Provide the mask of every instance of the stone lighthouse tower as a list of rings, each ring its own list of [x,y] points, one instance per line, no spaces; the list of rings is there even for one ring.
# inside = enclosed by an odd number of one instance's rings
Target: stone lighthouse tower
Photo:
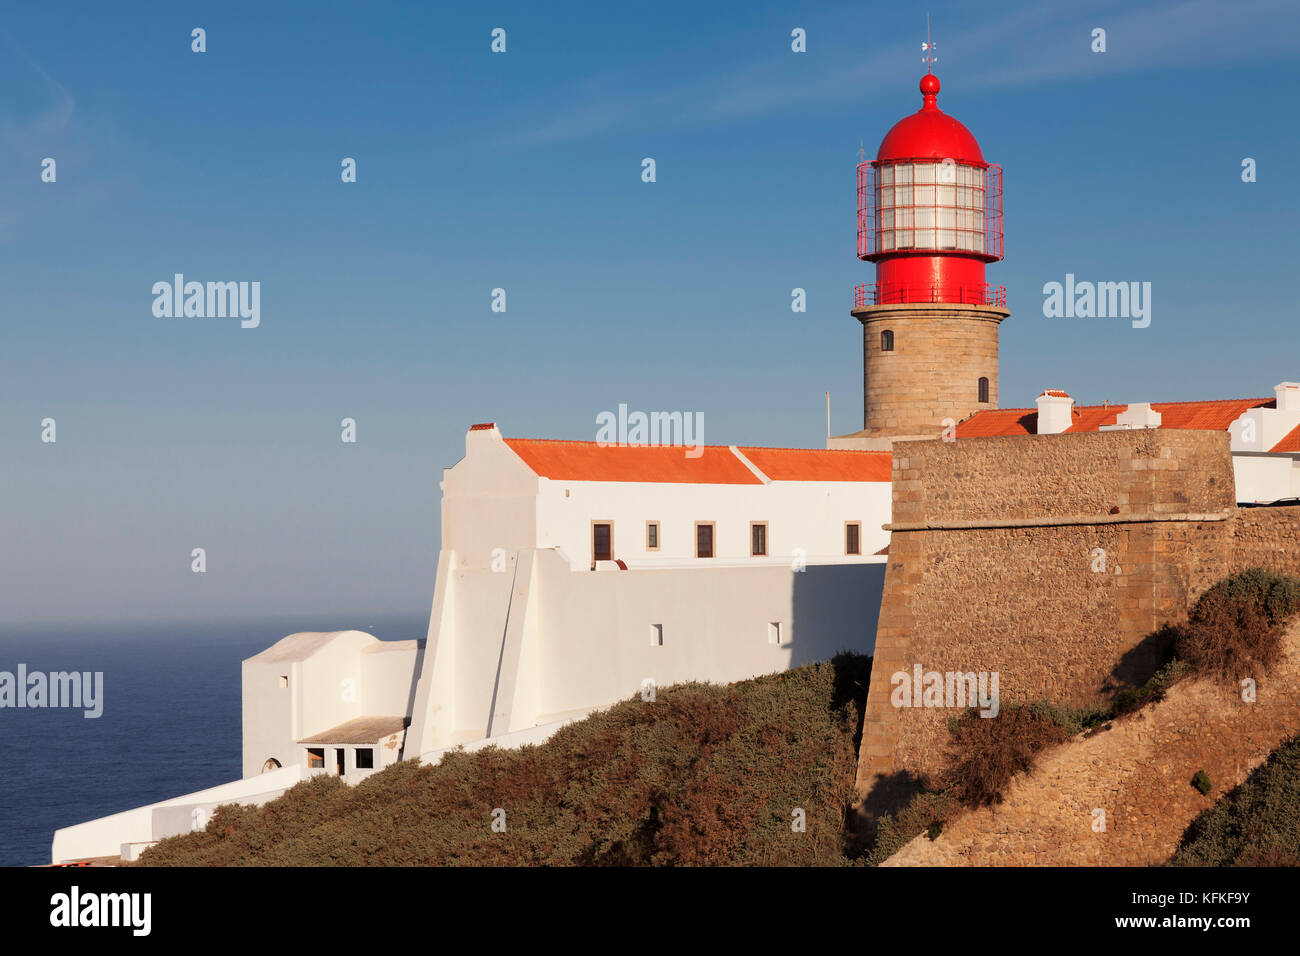
[[[1001,167],[986,162],[976,139],[965,126],[937,107],[940,81],[929,71],[921,80],[922,108],[896,123],[885,136],[873,161],[861,161],[857,168],[857,257],[875,264],[875,282],[857,286],[854,314],[863,326],[864,384],[864,430],[829,442],[836,447],[888,447],[889,439],[942,436],[946,421],[959,422],[980,410],[998,407],[998,326],[1008,315],[1004,287],[990,288],[985,279],[985,265],[1003,258]]]

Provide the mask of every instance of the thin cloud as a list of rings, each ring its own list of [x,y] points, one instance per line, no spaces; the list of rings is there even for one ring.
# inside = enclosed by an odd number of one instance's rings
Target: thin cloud
[[[946,62],[959,64],[964,88],[1014,88],[1086,77],[1266,59],[1292,59],[1300,52],[1300,16],[1292,0],[1246,0],[1227,7],[1219,0],[1179,0],[1136,11],[1110,3],[1067,7],[1037,6],[1014,11],[997,21],[945,37],[939,48]],[[901,77],[894,65],[918,54],[915,43],[897,43],[870,51],[869,55],[836,57],[792,81],[788,56],[773,57],[656,93],[611,92],[580,95],[573,106],[532,127],[524,126],[513,136],[518,143],[547,144],[586,138],[634,121],[641,127],[675,127],[740,120],[804,107],[862,103],[912,84],[915,76]],[[626,89],[633,89],[656,71],[645,63],[627,73]],[[1094,55],[1089,48],[1094,27],[1107,30],[1107,53]]]

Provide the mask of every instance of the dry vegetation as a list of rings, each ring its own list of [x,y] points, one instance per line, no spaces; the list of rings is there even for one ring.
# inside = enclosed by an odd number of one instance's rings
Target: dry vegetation
[[[1004,706],[996,718],[980,718],[973,709],[951,721],[947,768],[902,811],[879,822],[876,844],[868,853],[867,862],[880,863],[927,829],[933,839],[947,822],[965,809],[1000,803],[1006,786],[1016,774],[1030,772],[1039,753],[1084,731],[1097,732],[1115,720],[1163,698],[1169,687],[1189,676],[1236,680],[1243,674],[1265,671],[1281,657],[1286,624],[1300,611],[1300,580],[1253,568],[1219,582],[1200,597],[1184,625],[1166,627],[1158,637],[1172,650],[1169,661],[1143,685],[1121,689],[1106,709],[1088,712],[1037,701],[1027,706]],[[1176,860],[1182,862],[1272,865],[1300,863],[1300,740],[1274,753],[1267,766],[1276,768],[1258,782],[1253,778],[1194,823]]]
[[[732,685],[685,684],[660,690],[653,704],[635,698],[567,727],[538,747],[453,753],[435,767],[408,761],[384,770],[351,789],[330,775],[308,779],[263,808],[220,807],[204,832],[165,840],[144,854],[142,865],[839,865],[848,863],[844,830],[852,799],[858,740],[870,659],[845,653],[828,662]],[[492,832],[492,810],[505,809],[506,832]],[[806,813],[806,833],[791,829],[796,807]]]
[[[854,771],[871,660],[855,655],[729,686],[686,684],[661,690],[654,704],[633,699],[563,729],[542,746],[451,754],[435,767],[405,761],[350,789],[332,776],[313,777],[262,808],[221,807],[205,832],[167,839],[145,853],[141,865],[837,865],[881,862],[923,831],[933,839],[962,810],[997,803],[1013,776],[1031,770],[1038,753],[1161,698],[1169,687],[1188,676],[1228,676],[1265,669],[1280,656],[1285,623],[1300,609],[1300,581],[1253,569],[1221,582],[1202,595],[1185,624],[1167,630],[1172,659],[1143,685],[1123,689],[1107,709],[1087,712],[1040,702],[1003,706],[997,718],[980,718],[973,710],[953,719],[947,765],[903,811],[876,821],[872,845],[850,835]],[[1300,738],[1276,752],[1266,765],[1193,825],[1173,862],[1195,864],[1300,862]],[[506,832],[492,831],[493,809],[506,810]],[[791,828],[796,807],[806,813],[806,833]]]

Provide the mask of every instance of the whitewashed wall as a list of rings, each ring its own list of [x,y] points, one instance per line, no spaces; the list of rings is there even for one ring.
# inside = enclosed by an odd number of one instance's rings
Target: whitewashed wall
[[[493,735],[509,733],[613,703],[637,693],[647,677],[660,686],[686,680],[729,682],[828,658],[840,650],[872,652],[886,563],[883,558],[844,564],[809,565],[798,573],[786,565],[715,566],[617,571],[573,571],[566,557],[555,549],[520,551],[505,571],[473,570],[450,572],[441,601],[455,606],[454,615],[435,605],[406,752],[421,753]],[[769,643],[769,624],[780,624],[781,644]],[[651,645],[652,625],[662,625],[663,645]],[[454,685],[454,695],[441,697],[437,689]]]

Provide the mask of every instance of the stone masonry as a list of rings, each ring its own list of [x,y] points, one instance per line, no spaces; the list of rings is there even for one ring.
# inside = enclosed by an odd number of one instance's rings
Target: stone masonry
[[[1079,706],[1100,704],[1123,683],[1148,677],[1162,648],[1151,637],[1162,625],[1182,620],[1197,595],[1234,568],[1232,534],[1237,513],[1227,432],[1126,430],[1092,433],[902,442],[894,444],[891,541],[856,782],[870,812],[904,798],[915,779],[939,770],[947,737],[948,708],[893,707],[891,676],[919,664],[925,672],[998,672],[1001,705],[1044,699]]]
[[[998,329],[1010,312],[991,306],[942,304],[901,304],[871,306],[853,311],[864,329],[864,427],[863,438],[939,437],[944,418],[959,422],[980,410],[998,407]],[[988,402],[979,402],[978,381],[981,377],[989,379]],[[881,349],[881,331],[892,331],[894,348],[888,352]]]

